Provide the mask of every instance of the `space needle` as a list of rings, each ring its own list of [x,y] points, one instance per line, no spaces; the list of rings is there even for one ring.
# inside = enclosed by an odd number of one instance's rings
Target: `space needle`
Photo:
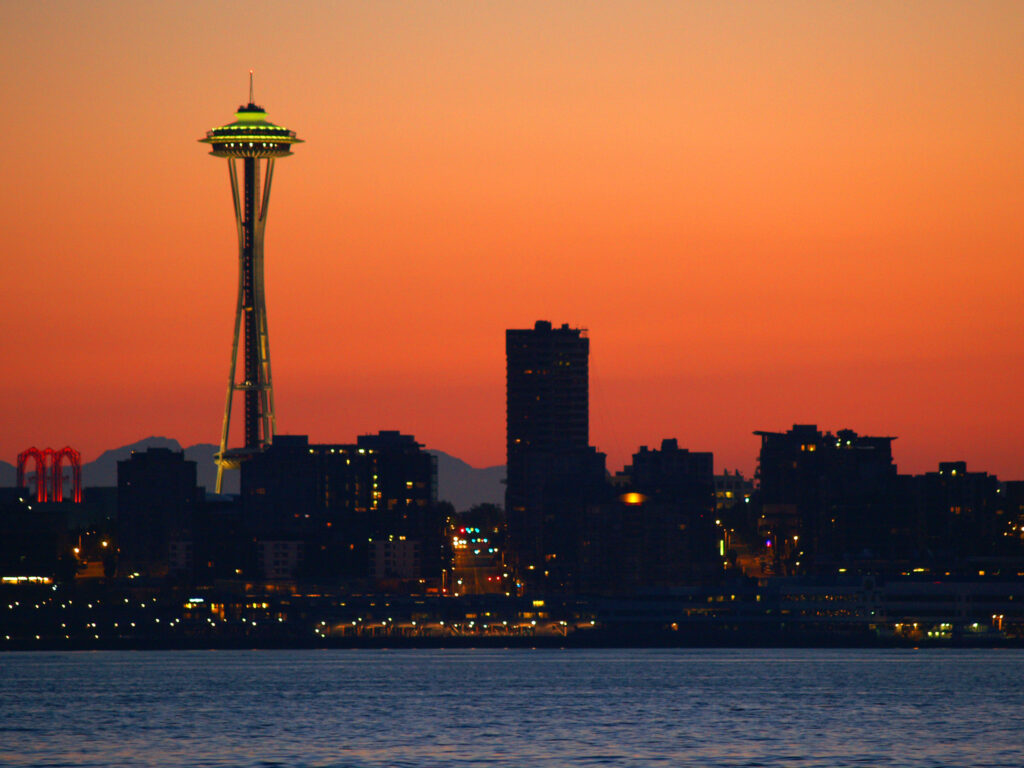
[[[264,283],[264,235],[275,159],[291,155],[291,145],[301,142],[295,132],[269,122],[264,108],[253,103],[253,71],[250,71],[249,103],[238,108],[234,122],[209,130],[200,142],[211,145],[211,155],[227,159],[232,191],[239,248],[239,283],[225,409],[218,452],[215,458],[217,465],[216,493],[221,493],[224,469],[237,469],[244,460],[271,445],[274,433],[274,405]],[[233,448],[228,447],[233,398],[235,391],[244,392],[244,446]],[[236,377],[240,334],[243,340],[243,373],[240,379]],[[240,159],[242,168],[240,189],[238,164]]]

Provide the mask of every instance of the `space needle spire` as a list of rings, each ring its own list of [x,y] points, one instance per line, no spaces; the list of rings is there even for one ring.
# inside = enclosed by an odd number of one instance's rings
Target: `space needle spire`
[[[264,285],[264,234],[275,159],[291,155],[291,145],[301,142],[295,132],[269,122],[264,109],[254,103],[253,70],[249,70],[249,103],[239,107],[232,123],[209,130],[200,142],[211,145],[211,155],[227,159],[239,246],[239,281],[226,401],[218,453],[215,458],[218,468],[215,492],[221,493],[224,469],[237,469],[244,460],[271,445],[274,433],[274,405]],[[244,403],[244,444],[240,447],[228,448],[234,392],[242,392]],[[237,376],[240,336],[242,340],[243,376]]]

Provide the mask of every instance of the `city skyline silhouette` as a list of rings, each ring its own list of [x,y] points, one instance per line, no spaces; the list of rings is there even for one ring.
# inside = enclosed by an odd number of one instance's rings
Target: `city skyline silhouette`
[[[224,352],[236,284],[231,211],[223,180],[191,142],[245,98],[247,72],[256,69],[259,98],[311,142],[276,181],[268,247],[268,308],[274,330],[278,430],[329,442],[392,427],[480,467],[504,463],[502,335],[540,319],[590,329],[592,442],[619,468],[638,446],[673,437],[694,450],[714,452],[716,466],[753,471],[759,430],[782,430],[797,422],[897,436],[893,455],[901,471],[924,472],[953,459],[1011,480],[1021,477],[1024,364],[1011,352],[1024,342],[1024,327],[1014,302],[1022,275],[1020,100],[1021,19],[1010,2],[971,8],[918,4],[861,8],[785,4],[741,10],[672,4],[411,9],[312,5],[300,19],[274,7],[243,22],[249,33],[227,39],[217,31],[238,21],[227,8],[135,9],[127,4],[49,9],[15,2],[2,8],[2,61],[12,143],[0,205],[6,244],[2,278],[13,290],[2,319],[5,367],[0,455],[10,462],[27,445],[76,445],[85,459],[153,433],[189,444],[213,442],[223,405]]]

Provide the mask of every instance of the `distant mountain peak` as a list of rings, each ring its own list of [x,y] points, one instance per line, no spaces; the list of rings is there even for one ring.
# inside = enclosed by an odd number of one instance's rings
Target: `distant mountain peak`
[[[87,487],[117,486],[117,463],[130,457],[133,452],[144,451],[153,448],[164,448],[176,451],[182,451],[181,447],[177,440],[160,436],[151,436],[130,444],[105,451],[93,461],[82,465],[82,477],[83,485]]]
[[[464,511],[476,505],[486,503],[504,507],[504,499],[506,468],[502,465],[483,468],[474,468],[463,460],[439,450],[431,449],[427,452],[436,456],[438,461],[438,494],[439,500],[451,502],[457,511]]]
[[[99,461],[109,455],[116,454],[123,459],[128,456],[133,452],[147,450],[151,448],[165,448],[176,451],[181,451],[182,447],[176,439],[159,436],[151,436],[127,445],[105,451],[94,461]]]

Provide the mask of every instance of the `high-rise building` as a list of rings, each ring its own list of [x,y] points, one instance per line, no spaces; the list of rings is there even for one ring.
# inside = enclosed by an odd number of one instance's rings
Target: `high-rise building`
[[[279,435],[270,447],[243,463],[241,474],[242,504],[247,523],[257,541],[274,543],[267,551],[283,550],[286,542],[302,542],[302,573],[313,578],[360,578],[370,574],[374,542],[408,541],[416,544],[416,564],[424,578],[440,578],[442,568],[444,521],[437,499],[437,462],[412,436],[384,430],[374,435],[359,436],[355,444],[311,444],[306,436]],[[397,544],[389,554],[403,558],[402,574],[409,572],[412,543],[407,551]],[[298,556],[289,561],[298,565]]]
[[[301,142],[295,132],[269,122],[264,109],[254,103],[251,71],[249,103],[238,108],[235,122],[209,130],[201,142],[211,145],[211,155],[227,159],[232,190],[239,247],[239,285],[226,402],[218,454],[216,492],[221,493],[224,469],[238,469],[240,462],[271,445],[274,433],[274,406],[264,285],[264,235],[275,159],[291,155],[291,145]],[[244,445],[240,448],[228,449],[233,392],[244,392]],[[240,334],[243,342],[243,372],[239,381],[236,372]],[[242,167],[241,190],[238,166],[239,159]]]
[[[765,547],[770,550],[776,572],[832,572],[837,564],[856,559],[872,561],[895,558],[909,541],[909,525],[904,511],[897,508],[897,468],[893,461],[891,443],[896,438],[862,436],[851,430],[840,430],[836,434],[820,432],[815,425],[795,425],[786,433],[754,432],[762,438],[758,469],[760,485],[761,520],[758,526]]]
[[[919,553],[926,553],[928,557],[918,556],[921,562],[938,570],[963,566],[965,559],[1012,554],[1015,548],[1006,546],[1012,543],[1007,533],[1014,533],[998,478],[985,472],[968,471],[966,462],[940,462],[937,472],[930,472],[911,478],[916,510],[915,518],[916,538]]]
[[[136,572],[150,576],[164,576],[172,567],[172,549],[176,556],[190,551],[195,538],[195,514],[203,494],[197,483],[197,462],[186,460],[183,452],[162,448],[150,448],[143,452],[133,452],[129,458],[118,462],[118,527],[119,571],[123,574]]]
[[[512,512],[523,505],[527,489],[524,474],[529,454],[547,454],[577,449],[585,450],[589,443],[589,412],[588,373],[589,341],[584,330],[571,328],[566,324],[554,329],[549,321],[537,321],[533,329],[506,330],[507,386],[507,462],[508,482],[506,498],[507,511]]]
[[[721,575],[724,548],[714,514],[713,455],[709,452],[693,452],[679,448],[677,439],[665,439],[659,449],[651,450],[643,445],[617,479],[617,495],[589,506],[580,533],[579,586],[582,591],[625,594],[646,589],[675,587],[699,583]]]
[[[513,551],[523,578],[549,571],[573,558],[571,540],[575,533],[574,516],[580,512],[590,492],[604,481],[604,457],[589,446],[588,363],[590,342],[584,330],[563,325],[556,329],[550,322],[538,321],[532,329],[511,329],[506,331],[507,385],[507,471],[506,510]]]

